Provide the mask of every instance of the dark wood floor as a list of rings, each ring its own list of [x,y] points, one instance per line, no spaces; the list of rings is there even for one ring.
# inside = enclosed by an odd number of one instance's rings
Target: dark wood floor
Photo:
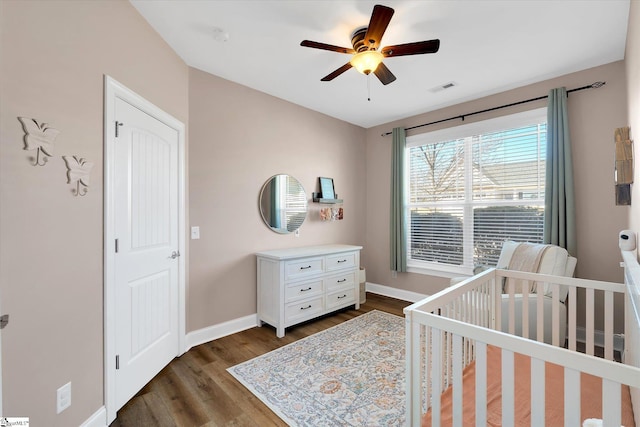
[[[275,329],[269,326],[257,327],[216,340],[193,348],[180,357],[175,359],[119,411],[111,427],[154,426],[184,426],[188,427],[203,426],[287,426],[284,422],[225,370],[230,367],[375,309],[402,316],[402,310],[408,302],[369,293],[365,304],[361,305],[359,310],[346,309],[319,319],[288,328],[284,338],[278,339],[275,335]]]

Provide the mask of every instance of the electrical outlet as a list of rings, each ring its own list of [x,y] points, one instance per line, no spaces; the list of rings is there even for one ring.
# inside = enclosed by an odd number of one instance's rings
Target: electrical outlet
[[[200,239],[200,233],[199,226],[195,226],[191,227],[191,239],[195,240],[196,239]]]
[[[57,413],[59,414],[70,406],[71,406],[71,381],[61,387],[57,391]]]

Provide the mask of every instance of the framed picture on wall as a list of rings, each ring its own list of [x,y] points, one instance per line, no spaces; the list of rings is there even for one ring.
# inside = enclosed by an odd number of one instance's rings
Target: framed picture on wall
[[[323,177],[319,177],[321,197],[325,199],[335,199],[334,183],[332,178]]]

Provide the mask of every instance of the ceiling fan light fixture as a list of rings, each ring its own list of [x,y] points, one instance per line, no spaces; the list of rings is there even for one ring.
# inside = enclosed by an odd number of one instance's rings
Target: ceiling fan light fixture
[[[349,62],[355,68],[361,73],[367,75],[373,71],[375,71],[378,66],[382,61],[384,59],[384,55],[378,51],[374,50],[370,50],[356,53]]]

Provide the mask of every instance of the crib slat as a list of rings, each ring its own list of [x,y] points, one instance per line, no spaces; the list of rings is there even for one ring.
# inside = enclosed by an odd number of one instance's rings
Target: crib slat
[[[580,372],[566,367],[564,369],[564,423],[565,427],[573,427],[582,425],[580,418]]]
[[[502,318],[502,302],[501,304],[502,299],[501,288],[500,290],[499,280],[492,279],[492,292],[493,297],[492,299],[493,303],[492,310],[490,310],[494,313],[493,324],[493,329],[497,330],[501,330]]]
[[[441,378],[442,390],[445,390],[447,384],[450,384],[451,376],[451,339],[450,341],[451,336],[450,334],[443,332],[442,339],[442,344],[440,348],[443,372],[443,374]]]
[[[614,360],[613,353],[613,293],[609,291],[605,291],[604,308],[604,319],[605,349],[605,353],[604,357],[608,360]]]
[[[508,332],[511,334],[515,334],[515,284],[516,278],[511,280],[507,280],[509,290],[508,295]]]
[[[426,409],[428,409],[431,405],[432,388],[431,383],[428,379],[430,378],[431,372],[431,364],[430,366],[431,358],[431,353],[432,343],[431,339],[432,335],[432,327],[425,327],[424,337],[425,341],[425,346],[423,359],[422,363],[419,367],[420,387],[424,387],[426,389],[425,398]]]
[[[568,344],[568,348],[572,351],[576,351],[576,346],[577,338],[576,334],[577,318],[577,312],[576,308],[577,302],[577,292],[576,287],[572,286],[569,289],[568,295],[565,304],[568,302]]]
[[[490,293],[487,282],[482,286],[481,311],[483,320],[481,325],[485,327],[490,327],[489,322],[489,309],[490,311],[489,298]]]
[[[536,306],[536,340],[539,342],[544,342],[544,319],[545,315],[544,310],[544,293],[537,293]]]
[[[453,426],[462,426],[463,418],[462,412],[463,404],[462,366],[463,337],[457,335],[452,337],[453,341],[453,352],[452,356],[453,364],[453,402],[459,402],[460,404],[453,405]]]
[[[416,322],[411,322],[410,316],[405,317],[405,324],[406,334],[405,338],[407,351],[406,360],[406,372],[422,372],[421,367],[422,362],[421,355],[421,331],[426,329]],[[422,396],[422,375],[415,376],[407,375],[406,377],[407,389],[411,391],[406,397],[406,403],[407,407],[410,411],[409,418],[410,425],[419,425],[422,413],[421,408],[422,398],[412,399],[412,396]],[[427,342],[427,349],[429,348]]]
[[[467,305],[468,307],[467,300],[467,296],[466,294],[462,294],[461,296],[460,294],[460,319],[463,323],[467,321]]]
[[[492,329],[491,318],[492,320],[492,313],[495,313],[495,310],[491,302],[496,300],[492,296],[492,292],[494,288],[493,285],[494,281],[492,280],[486,284],[485,290],[484,303],[484,309],[486,325],[485,326]]]
[[[620,384],[610,380],[604,379],[603,378],[602,387],[603,417],[603,425],[608,426],[621,426],[621,389]]]
[[[527,292],[523,292],[522,297],[522,309],[521,307],[522,314],[522,318],[521,322],[522,326],[522,337],[529,338],[529,293]]]
[[[502,367],[501,371],[502,387],[502,426],[514,426],[514,404],[515,406],[514,397],[515,390],[514,383],[515,378],[514,367],[514,352],[502,349]]]
[[[531,361],[531,426],[541,426],[545,425],[545,363],[543,360],[532,358]]]
[[[432,351],[431,381],[432,385],[431,407],[432,421],[432,427],[439,427],[441,424],[441,405],[442,383],[442,370],[441,351]],[[434,328],[432,328],[432,336],[431,349],[442,349],[442,331]]]
[[[478,290],[474,290],[473,292],[472,290],[472,302],[473,314],[472,318],[473,322],[474,325],[478,325],[480,324],[479,319],[480,318],[479,305],[480,301],[479,294]]]
[[[585,290],[586,294],[586,305],[585,309],[586,313],[586,319],[585,323],[586,329],[586,354],[590,355],[594,355],[594,312],[595,314],[594,305],[594,289],[589,288]]]
[[[485,427],[487,422],[487,370],[486,366],[487,362],[487,344],[480,342],[476,342],[476,427]]]
[[[559,330],[560,326],[559,313],[559,285],[554,283],[550,286],[552,286],[552,345],[557,346],[559,345]]]

